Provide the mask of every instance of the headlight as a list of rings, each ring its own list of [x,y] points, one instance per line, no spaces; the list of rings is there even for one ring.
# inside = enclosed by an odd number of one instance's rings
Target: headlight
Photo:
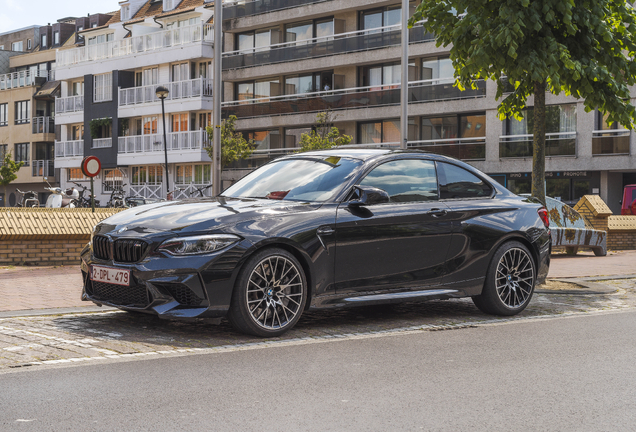
[[[164,241],[157,250],[166,252],[170,254],[179,256],[210,253],[227,247],[241,240],[238,236],[226,234],[215,234],[211,235],[206,235],[189,237],[175,238]]]

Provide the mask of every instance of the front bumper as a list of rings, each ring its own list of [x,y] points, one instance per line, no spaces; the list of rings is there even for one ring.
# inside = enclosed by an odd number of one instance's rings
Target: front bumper
[[[233,287],[246,250],[251,245],[244,241],[212,254],[182,257],[176,257],[161,253],[148,255],[140,262],[132,264],[97,259],[88,247],[81,253],[81,268],[83,279],[82,300],[91,301],[99,305],[107,305],[122,309],[153,314],[165,319],[216,318],[225,316],[230,306]],[[130,286],[123,286],[90,280],[91,265],[97,265],[120,269],[130,270],[131,274]]]

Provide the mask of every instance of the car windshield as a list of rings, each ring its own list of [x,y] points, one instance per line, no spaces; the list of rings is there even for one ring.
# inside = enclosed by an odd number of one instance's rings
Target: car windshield
[[[317,202],[324,202],[333,198],[339,191],[343,184],[352,178],[357,167],[361,165],[363,161],[335,156],[322,157],[310,156],[312,157],[287,159],[270,163],[251,173],[225,191],[221,196],[239,198],[263,198],[281,200]]]

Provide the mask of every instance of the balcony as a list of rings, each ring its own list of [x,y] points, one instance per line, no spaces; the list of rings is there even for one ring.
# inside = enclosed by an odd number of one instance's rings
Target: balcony
[[[84,95],[79,95],[77,96],[73,96],[61,98],[56,98],[55,103],[55,108],[56,114],[79,112],[84,110]]]
[[[275,11],[311,4],[323,2],[328,0],[255,0],[253,1],[238,0],[230,2],[224,2],[223,17],[223,21],[236,18],[248,16],[258,15]]]
[[[533,135],[529,134],[523,135],[512,135],[500,136],[499,141],[500,148],[499,149],[500,158],[527,158],[533,156]],[[576,132],[559,132],[555,133],[546,133],[546,157],[555,156],[576,156]]]
[[[84,140],[76,140],[74,141],[62,141],[64,142],[56,141],[55,144],[55,158],[83,157],[84,153]]]
[[[54,177],[54,160],[32,160],[32,177]]]
[[[223,55],[223,70],[236,69],[313,58],[377,49],[401,45],[401,24],[396,25],[339,34],[303,40],[282,43],[245,50],[229,52]],[[422,25],[409,30],[409,39],[410,43],[434,41],[434,35],[425,32]]]
[[[112,147],[112,139],[110,136],[109,138],[105,138],[93,139],[91,148],[93,149],[104,148],[108,148]]]
[[[438,139],[432,140],[412,141],[408,142],[408,148],[418,150],[445,155],[463,160],[485,160],[486,141],[485,137],[468,137],[464,138]]]
[[[316,112],[322,112],[328,110],[337,110],[396,105],[400,104],[400,84],[375,86],[280,96],[247,100],[226,102],[222,104],[224,118],[234,115],[241,119],[254,117]],[[477,89],[467,89],[463,91],[454,86],[454,79],[433,79],[413,82],[409,83],[409,104],[449,100],[486,97],[486,87],[483,81],[479,81]]]
[[[164,152],[164,147],[163,134],[148,134],[150,135],[127,136],[118,138],[118,154],[125,154]],[[167,133],[168,151],[202,150],[209,145],[206,131],[202,129],[196,131],[176,132]]]
[[[209,24],[197,24],[168,30],[155,32],[130,38],[97,44],[65,50],[58,50],[56,54],[56,67],[66,67],[81,63],[127,56],[161,50],[167,48],[202,42],[212,43],[214,36],[213,26]]]
[[[44,84],[46,82],[55,80],[55,71],[39,70],[32,71],[30,70],[17,72],[0,75],[0,90],[6,90],[10,89]]]
[[[54,117],[34,117],[32,120],[32,134],[55,134],[55,122]]]
[[[609,155],[630,155],[630,130],[618,129],[616,130],[611,130],[593,131],[592,144],[592,153],[594,156]]]
[[[166,100],[175,100],[191,98],[212,97],[213,89],[213,79],[198,78],[196,79],[137,87],[119,89],[119,106],[126,106],[139,104],[159,102],[160,100],[156,95],[156,89],[160,84],[169,89],[169,94]]]

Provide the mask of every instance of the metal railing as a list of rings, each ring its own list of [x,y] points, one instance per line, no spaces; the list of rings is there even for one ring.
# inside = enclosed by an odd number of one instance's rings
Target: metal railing
[[[361,87],[338,90],[323,91],[226,102],[222,104],[224,117],[235,115],[239,118],[293,114],[301,112],[321,112],[327,110],[337,110],[361,108],[389,105],[396,105],[400,103],[400,84],[385,84],[387,85]],[[449,100],[486,97],[486,87],[483,81],[479,81],[477,89],[467,89],[463,91],[454,86],[454,79],[437,79],[417,81],[409,83],[409,103],[420,103]]]
[[[22,87],[31,86],[39,82],[42,83],[48,81],[53,81],[55,78],[55,72],[46,70],[34,70],[36,71],[26,70],[27,71],[22,71],[4,74],[0,75],[0,90],[3,90]]]
[[[401,24],[338,34],[302,40],[281,43],[224,53],[223,58],[223,69],[235,69],[318,57],[397,46],[401,44]],[[433,41],[435,36],[426,32],[422,26],[418,26],[409,30],[410,43]]]
[[[76,96],[72,96],[61,98],[55,98],[55,108],[56,114],[75,112],[80,112],[84,110],[84,95],[80,95]]]
[[[174,82],[121,89],[119,89],[119,106],[125,106],[146,103],[159,102],[160,100],[156,95],[156,88],[161,85],[166,87],[170,91],[167,100],[174,100],[187,98],[212,97],[213,89],[213,84],[212,79],[202,78],[196,78],[196,79]]]
[[[32,160],[32,177],[54,177],[54,160]]]
[[[92,147],[90,147],[94,149],[99,148],[108,148],[112,147],[112,139],[110,136],[109,138],[105,138],[93,139],[92,142]]]
[[[51,134],[55,133],[55,122],[54,117],[34,117],[32,120],[32,134]]]
[[[524,134],[522,135],[510,135],[500,136],[499,141],[499,158],[510,158],[533,157],[533,134]],[[558,132],[556,133],[546,133],[546,156],[576,156],[576,142],[577,132]]]
[[[165,198],[165,195],[163,191],[163,184],[156,184],[152,185],[145,184],[141,185],[130,185],[130,197],[138,197],[160,199]]]
[[[328,0],[256,0],[252,1],[239,0],[235,1],[224,2],[223,16],[223,20],[225,20],[248,16],[258,15],[275,11],[311,4],[324,2]]]
[[[603,155],[626,155],[630,154],[630,141],[631,131],[624,129],[616,129],[612,130],[607,130],[593,131],[592,144],[592,153],[594,156]]]
[[[435,139],[431,140],[409,141],[406,146],[410,149],[422,150],[428,152],[440,154],[464,160],[485,160],[486,141],[486,137],[467,137],[465,138]]]
[[[118,138],[118,154],[139,153],[164,152],[164,147],[163,134],[147,134],[149,135],[127,136]],[[209,145],[206,131],[202,129],[194,131],[176,132],[167,133],[168,151],[179,150],[191,150],[202,149]]]
[[[56,54],[56,67],[64,67],[80,63],[130,55],[158,50],[170,47],[200,42],[212,43],[214,39],[214,33],[212,24],[196,24],[196,25],[174,28],[169,30],[159,31],[135,37],[96,44],[65,50],[58,50]]]
[[[175,182],[175,187],[183,190],[175,190],[174,195],[174,199],[179,199],[196,198],[200,197],[198,189],[204,186],[208,186],[208,183],[203,184],[195,183],[181,183]],[[206,197],[211,197],[213,192],[211,186],[202,190],[203,195]]]
[[[72,157],[83,156],[84,152],[84,140],[77,140],[73,141],[55,141],[55,157],[57,158]]]

